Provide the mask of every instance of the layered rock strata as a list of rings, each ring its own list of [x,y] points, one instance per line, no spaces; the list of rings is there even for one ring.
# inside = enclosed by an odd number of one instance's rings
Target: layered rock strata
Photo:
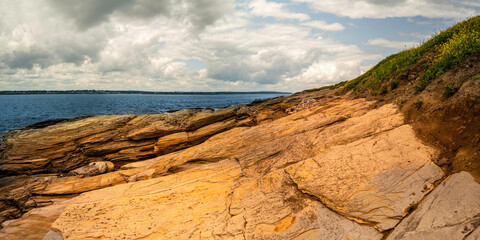
[[[21,131],[8,138],[1,169],[10,174],[21,169],[34,173],[42,169],[37,163],[32,164],[31,155],[18,153],[21,146],[40,152],[51,152],[54,147],[29,147],[26,141],[29,137],[78,130],[76,138],[65,136],[64,143],[51,137],[57,150],[68,144],[84,149],[81,156],[66,168],[61,166],[68,158],[49,158],[48,154],[42,155],[46,162],[59,164],[50,171],[58,172],[99,160],[112,160],[116,166],[115,171],[92,175],[63,176],[59,173],[40,176],[24,199],[40,198],[52,205],[32,210],[17,220],[7,221],[0,233],[6,239],[20,239],[17,233],[21,230],[25,234],[36,227],[49,239],[379,239],[384,238],[403,239],[446,231],[454,235],[462,227],[470,229],[462,236],[476,236],[476,199],[480,186],[464,173],[452,176],[435,188],[443,180],[444,172],[431,161],[437,157],[437,151],[421,142],[396,107],[390,103],[377,108],[375,103],[364,99],[348,100],[337,97],[313,96],[307,102],[295,96],[274,103],[264,102],[262,107],[254,106],[233,107],[217,111],[190,110],[177,112],[172,115],[124,116],[101,117],[95,121],[107,130],[101,133],[92,133],[82,128],[94,122],[90,119],[50,126],[44,129]],[[458,199],[458,193],[470,196],[454,208],[458,217],[447,221],[448,214],[439,215],[441,221],[458,223],[456,228],[438,227],[451,225],[428,222],[428,215],[442,210],[429,211],[432,200]],[[31,224],[42,210],[48,212],[43,223]],[[453,190],[465,183],[473,193],[459,193]],[[16,188],[11,181],[3,187],[13,193]],[[58,196],[72,198],[71,200],[57,201]],[[108,117],[115,122],[117,130],[113,129]],[[426,216],[425,224],[415,224]],[[419,203],[419,209],[408,214]],[[447,203],[438,207],[450,208]],[[418,210],[421,217],[415,217]]]

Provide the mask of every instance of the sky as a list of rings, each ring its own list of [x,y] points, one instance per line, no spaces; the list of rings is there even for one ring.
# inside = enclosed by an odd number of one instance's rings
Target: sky
[[[189,91],[286,91],[293,92],[328,85],[355,78],[389,55],[416,46],[428,39],[434,32],[448,27],[465,18],[480,14],[480,0],[293,0],[289,1],[271,0],[88,0],[77,1],[57,0],[0,0],[0,90],[81,90],[85,89],[108,90]]]

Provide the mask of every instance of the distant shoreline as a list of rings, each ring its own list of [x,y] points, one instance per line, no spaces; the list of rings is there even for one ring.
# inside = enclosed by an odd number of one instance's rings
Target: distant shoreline
[[[145,91],[111,90],[14,90],[10,91],[0,91],[0,95],[21,95],[56,94],[140,94],[163,95],[209,95],[232,94],[293,94],[290,92],[265,91],[243,92],[231,92],[227,91],[213,92],[200,92],[176,91],[172,92],[152,91]]]

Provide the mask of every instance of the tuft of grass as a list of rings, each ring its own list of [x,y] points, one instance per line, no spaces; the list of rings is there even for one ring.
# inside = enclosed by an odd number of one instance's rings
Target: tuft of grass
[[[421,99],[417,99],[417,101],[415,103],[415,107],[418,109],[422,107],[423,105],[423,100]]]
[[[473,77],[473,80],[475,81],[480,79],[480,76],[477,76]]]
[[[383,95],[387,94],[388,92],[387,86],[383,86],[380,91],[380,94]]]
[[[392,90],[397,88],[399,83],[399,80],[394,80],[390,82],[390,86]]]
[[[420,203],[413,201],[415,202],[410,203],[408,207],[405,210],[405,212],[409,213],[412,212],[418,208],[418,204]]]
[[[459,23],[445,30],[437,32],[434,36],[420,46],[399,52],[384,59],[364,74],[345,83],[345,90],[363,91],[367,89],[371,89],[375,92],[381,91],[382,82],[394,75],[403,73],[429,51],[429,56],[425,65],[425,73],[420,82],[414,87],[417,92],[423,91],[430,82],[438,76],[452,68],[455,64],[480,51],[480,16],[476,16]]]
[[[444,94],[448,97],[450,97],[454,95],[459,89],[458,87],[450,85],[446,85],[444,90]]]

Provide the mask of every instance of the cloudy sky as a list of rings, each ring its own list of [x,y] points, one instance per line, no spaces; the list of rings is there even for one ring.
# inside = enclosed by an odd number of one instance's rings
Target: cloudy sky
[[[0,90],[56,89],[60,90],[77,89],[139,90],[166,91],[253,91],[264,90],[295,91],[327,85],[354,78],[388,55],[416,45],[428,38],[436,30],[443,29],[466,17],[480,14],[480,0],[293,0],[289,1],[271,0],[95,0],[70,1],[64,0],[0,0]]]

